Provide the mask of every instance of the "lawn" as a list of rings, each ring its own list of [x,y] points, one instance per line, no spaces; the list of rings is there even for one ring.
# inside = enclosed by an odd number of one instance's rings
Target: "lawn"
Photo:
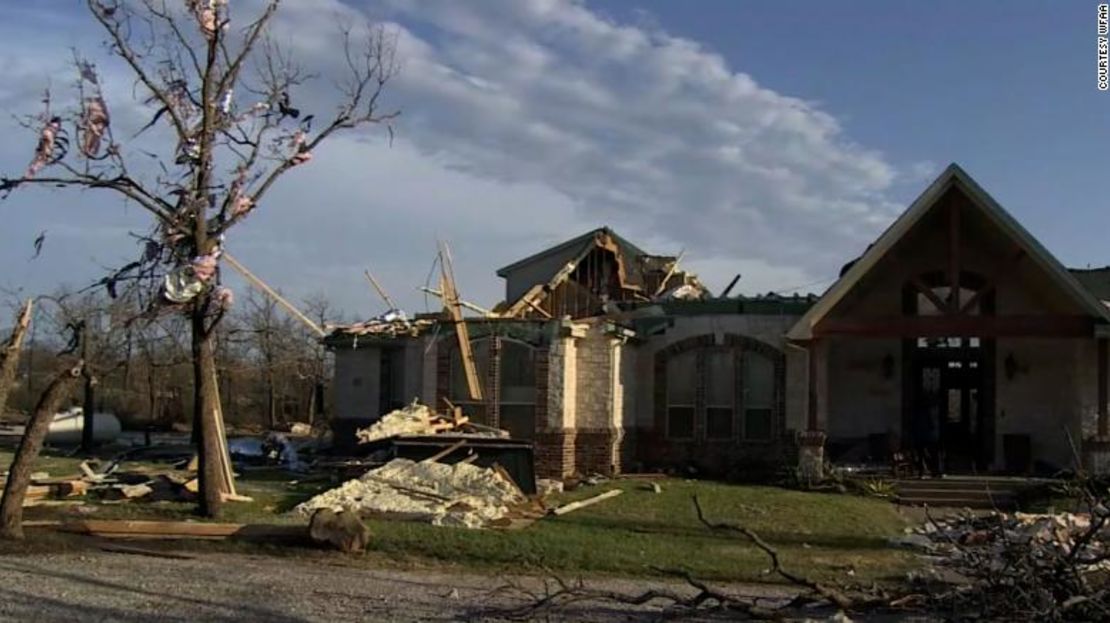
[[[343,564],[454,565],[493,571],[640,576],[660,575],[660,569],[686,569],[701,578],[724,581],[775,581],[766,575],[767,557],[742,536],[709,531],[698,522],[691,498],[696,494],[710,520],[736,523],[750,528],[779,550],[785,566],[819,579],[878,580],[902,574],[914,565],[912,556],[887,546],[886,537],[901,533],[906,524],[893,505],[884,501],[847,495],[809,493],[776,488],[669,479],[658,481],[663,491],[655,494],[643,481],[622,479],[557,496],[551,503],[559,503],[590,496],[617,486],[625,492],[620,496],[560,517],[547,517],[526,528],[512,531],[439,528],[424,524],[368,520],[374,537],[368,557],[343,557]],[[275,471],[245,473],[239,481],[240,492],[253,497],[255,502],[230,504],[224,520],[248,523],[295,524],[305,520],[287,512],[297,503],[336,484],[330,479],[305,479]],[[132,503],[100,506],[93,516],[100,518],[182,519],[190,515],[194,506],[183,502]],[[44,457],[37,468],[59,475],[74,473],[77,460]],[[27,518],[41,519],[65,516],[66,507],[28,508]],[[261,546],[260,553],[298,554]],[[10,460],[10,453],[0,453],[0,465]]]

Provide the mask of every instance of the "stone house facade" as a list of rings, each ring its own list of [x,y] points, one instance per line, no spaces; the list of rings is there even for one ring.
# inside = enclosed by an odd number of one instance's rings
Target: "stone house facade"
[[[1110,444],[1107,349],[1110,332],[1110,270],[1067,270],[958,166],[952,165],[819,297],[710,297],[694,275],[677,270],[677,258],[649,255],[607,229],[601,228],[503,268],[507,298],[491,316],[465,319],[483,389],[482,401],[469,399],[452,322],[443,318],[428,319],[420,330],[365,334],[339,329],[326,339],[336,355],[336,436],[417,398],[430,405],[458,404],[472,417],[534,443],[537,474],[548,477],[667,468],[743,477],[796,462],[796,453],[850,463],[884,463],[894,450],[913,447],[928,427],[949,471],[1048,471],[1075,466],[1073,447],[1080,447],[1089,466],[1102,466]]]

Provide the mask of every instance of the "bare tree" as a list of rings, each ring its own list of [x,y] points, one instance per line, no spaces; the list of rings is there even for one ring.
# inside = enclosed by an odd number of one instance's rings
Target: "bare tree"
[[[105,32],[109,52],[122,60],[135,79],[137,97],[153,116],[139,133],[156,126],[172,135],[172,143],[139,150],[133,137],[125,142],[114,136],[108,99],[95,65],[77,56],[76,109],[53,111],[49,92],[44,99],[45,111],[25,123],[38,131],[38,143],[25,174],[0,178],[0,194],[26,186],[106,190],[150,213],[156,226],[141,238],[141,257],[102,280],[109,292],[121,281],[134,281],[148,285],[148,316],[175,311],[189,318],[194,384],[194,427],[200,431],[200,512],[211,517],[219,515],[227,485],[223,475],[224,448],[214,343],[215,329],[230,302],[230,292],[220,286],[219,264],[224,236],[263,202],[277,180],[292,169],[308,162],[322,142],[341,131],[372,124],[388,124],[398,113],[380,111],[380,97],[396,71],[394,38],[380,28],[368,28],[364,36],[356,36],[349,27],[340,26],[339,52],[346,77],[336,82],[339,102],[335,112],[312,128],[317,116],[296,108],[293,93],[313,77],[269,36],[269,28],[280,7],[280,0],[268,0],[257,15],[239,17],[225,0],[86,0],[91,17]],[[153,153],[156,167],[149,175],[131,166],[136,158]],[[78,149],[68,148],[71,128]]]

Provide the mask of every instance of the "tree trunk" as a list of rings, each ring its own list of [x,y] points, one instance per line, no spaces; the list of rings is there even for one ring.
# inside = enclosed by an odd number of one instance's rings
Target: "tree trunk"
[[[34,462],[38,457],[54,415],[63,400],[65,400],[75,381],[82,373],[83,364],[78,365],[59,374],[47,388],[41,397],[28,423],[9,470],[9,474],[0,503],[0,538],[11,539],[23,539],[22,509]]]
[[[225,489],[222,468],[222,444],[226,442],[221,437],[218,421],[219,397],[216,385],[216,366],[213,339],[206,333],[204,307],[198,304],[192,313],[192,348],[194,375],[194,425],[199,428],[197,448],[199,461],[200,514],[212,518],[220,517]]]
[[[87,323],[82,322],[81,337],[81,353],[82,359],[86,364],[83,371],[84,385],[81,450],[85,453],[91,452],[94,444],[93,438],[95,410],[95,397],[94,393],[95,381],[89,365],[89,350],[90,328]]]
[[[269,430],[276,430],[277,426],[276,407],[275,384],[271,365],[268,363],[267,382],[267,391]]]
[[[7,403],[7,398],[14,382],[22,347],[22,342],[31,321],[32,302],[30,298],[22,307],[17,315],[16,323],[9,338],[0,348],[0,418],[4,416]]]

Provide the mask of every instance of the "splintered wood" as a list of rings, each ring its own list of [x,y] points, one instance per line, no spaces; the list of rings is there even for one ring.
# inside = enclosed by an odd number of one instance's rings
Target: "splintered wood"
[[[454,277],[453,267],[449,250],[446,243],[441,243],[440,258],[440,264],[442,273],[440,290],[442,294],[444,304],[455,326],[458,343],[470,398],[476,401],[483,401],[483,394],[471,345],[467,325],[464,319]]]

